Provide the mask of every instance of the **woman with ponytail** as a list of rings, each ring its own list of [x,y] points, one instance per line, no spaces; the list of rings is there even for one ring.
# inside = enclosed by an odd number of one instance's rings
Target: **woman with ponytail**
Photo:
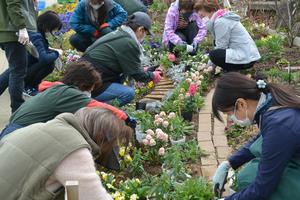
[[[299,199],[300,183],[300,100],[300,92],[286,86],[268,83],[263,80],[252,80],[245,76],[235,72],[230,72],[221,77],[216,87],[212,102],[213,112],[216,117],[221,120],[220,112],[227,114],[235,123],[244,126],[249,126],[252,124],[257,124],[261,132],[253,139],[247,143],[220,165],[215,174],[213,180],[214,186],[216,190],[220,190],[230,168],[237,169],[246,164],[237,174],[237,182],[238,188],[236,193],[230,196],[225,198],[225,200],[290,200]]]

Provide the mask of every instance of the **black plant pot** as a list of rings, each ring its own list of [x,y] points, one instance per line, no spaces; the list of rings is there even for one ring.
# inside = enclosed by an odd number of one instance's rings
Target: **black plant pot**
[[[136,110],[145,110],[146,108],[146,104],[148,103],[144,102],[136,102]]]
[[[194,112],[182,112],[182,114],[181,114],[184,119],[184,120],[191,121],[192,121],[193,113]]]

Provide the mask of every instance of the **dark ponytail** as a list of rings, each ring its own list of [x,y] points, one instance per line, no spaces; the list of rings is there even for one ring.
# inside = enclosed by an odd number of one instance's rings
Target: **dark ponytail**
[[[267,83],[266,87],[259,89],[256,81],[248,77],[236,72],[225,73],[218,81],[213,97],[212,102],[212,107],[214,115],[220,120],[222,121],[219,111],[223,112],[227,112],[232,110],[238,98],[253,100],[259,100],[262,92],[266,94],[270,92],[273,98],[273,102],[272,106],[280,106],[291,107],[300,109],[300,92],[288,86],[280,85],[272,83]]]

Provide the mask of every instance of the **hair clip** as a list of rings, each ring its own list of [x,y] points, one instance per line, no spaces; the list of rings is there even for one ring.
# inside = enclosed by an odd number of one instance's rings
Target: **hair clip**
[[[258,89],[265,89],[267,85],[267,83],[263,80],[259,80],[256,82]]]

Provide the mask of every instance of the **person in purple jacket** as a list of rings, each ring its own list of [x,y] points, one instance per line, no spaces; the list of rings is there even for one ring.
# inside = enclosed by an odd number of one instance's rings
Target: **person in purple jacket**
[[[203,40],[206,35],[206,28],[200,17],[197,12],[194,11],[194,0],[177,0],[172,3],[169,9],[166,17],[164,30],[163,37],[163,44],[169,47],[170,51],[173,51],[174,47],[178,45],[185,45],[188,53],[195,54],[197,50],[199,43]]]
[[[294,200],[299,199],[300,193],[300,122],[300,91],[296,90],[287,86],[272,83],[268,83],[263,80],[256,81],[236,72],[230,72],[223,75],[218,82],[212,100],[212,106],[214,115],[220,120],[222,120],[219,112],[225,113],[232,119],[234,123],[244,126],[249,126],[253,124],[257,124],[260,132],[256,137],[247,143],[225,161],[220,164],[213,178],[213,182],[215,191],[219,195],[222,190],[229,169],[232,168],[235,170],[239,169],[236,173],[236,192],[230,196],[226,197],[225,200]]]

